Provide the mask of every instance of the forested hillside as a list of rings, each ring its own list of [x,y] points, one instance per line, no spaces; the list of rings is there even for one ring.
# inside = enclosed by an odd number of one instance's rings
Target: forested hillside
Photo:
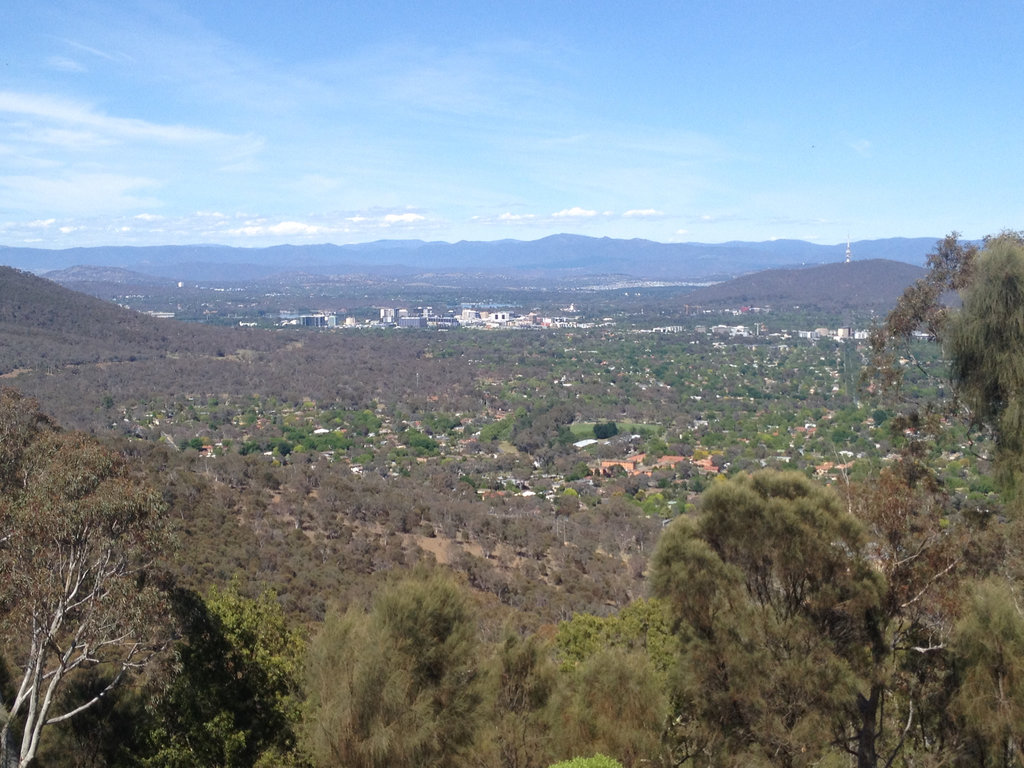
[[[178,354],[214,354],[223,344],[223,336],[214,329],[203,329],[180,323],[167,323],[141,313],[127,311],[77,291],[66,289],[51,281],[8,267],[0,267],[0,375],[19,369],[52,369],[67,365],[159,357]]]
[[[3,742],[17,765],[64,766],[545,766],[575,756],[608,755],[622,765],[1016,765],[1020,762],[1024,620],[1015,605],[1020,585],[1019,349],[1017,292],[1024,286],[1024,240],[1008,233],[979,248],[950,238],[940,243],[926,275],[870,334],[822,333],[829,323],[868,324],[870,316],[711,310],[659,326],[628,292],[618,299],[617,322],[539,330],[228,328],[147,317],[9,269],[0,275],[0,599]],[[940,302],[951,289],[962,292],[964,308],[951,311]]]
[[[923,268],[908,264],[878,259],[806,267],[802,269],[782,269],[768,270],[744,276],[712,286],[698,289],[688,299],[692,304],[726,306],[749,305],[779,307],[812,307],[824,310],[850,309],[886,311],[893,306],[906,287],[925,275]]]

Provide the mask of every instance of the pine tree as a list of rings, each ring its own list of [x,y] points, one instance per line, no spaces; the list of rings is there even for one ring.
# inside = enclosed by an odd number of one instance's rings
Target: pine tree
[[[652,563],[653,592],[667,602],[682,646],[670,733],[675,762],[705,765],[810,765],[840,748],[862,683],[856,662],[868,642],[869,616],[878,607],[884,585],[866,558],[864,530],[840,505],[837,496],[798,473],[762,472],[714,484],[701,498],[701,515],[695,522],[681,517],[665,531]]]
[[[996,443],[997,474],[1007,489],[1016,487],[1024,470],[1024,234],[1004,233],[989,240],[974,262],[970,281],[962,292],[963,304],[961,309],[953,314],[946,335],[945,348],[951,360],[951,378],[958,396],[968,408],[975,424],[990,428],[994,434]]]

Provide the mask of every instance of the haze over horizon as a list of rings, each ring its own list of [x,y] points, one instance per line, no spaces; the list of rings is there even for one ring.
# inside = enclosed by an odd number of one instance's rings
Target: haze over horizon
[[[0,62],[0,245],[57,248],[100,245],[361,243],[380,239],[467,240],[535,240],[558,232],[681,243],[797,239],[822,244],[895,237],[938,237],[955,229],[969,239],[1022,226],[1020,114],[1013,108],[1024,82],[1011,31],[1022,27],[1024,4],[997,1],[828,4],[811,7],[793,0],[761,6],[733,0],[679,4],[594,2],[585,7],[544,3],[426,5],[395,0],[342,8],[320,1],[288,5],[170,0],[138,3],[13,0],[6,10],[4,48]]]

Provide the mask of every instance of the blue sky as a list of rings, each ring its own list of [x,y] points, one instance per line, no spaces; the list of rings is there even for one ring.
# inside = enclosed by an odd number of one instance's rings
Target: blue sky
[[[58,248],[89,245],[343,243],[388,239],[464,240],[533,239],[555,233],[695,242],[792,238],[828,243],[896,236],[941,236],[954,229],[969,237],[1024,227],[1024,59],[1019,52],[1024,2],[802,1],[557,2],[264,2],[225,0],[138,2],[6,0],[0,40],[0,245]]]

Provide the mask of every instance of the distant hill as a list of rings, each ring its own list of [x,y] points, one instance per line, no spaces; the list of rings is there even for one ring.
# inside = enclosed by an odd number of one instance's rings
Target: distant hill
[[[531,241],[504,240],[485,242],[382,241],[349,245],[317,245],[240,248],[216,245],[129,247],[118,246],[53,250],[0,246],[0,263],[39,273],[82,265],[123,269],[172,280],[243,281],[296,272],[323,275],[338,275],[358,273],[401,275],[430,271],[464,274],[518,275],[572,281],[607,274],[654,280],[724,279],[767,269],[842,262],[847,245],[819,245],[803,241],[783,240],[757,243],[735,242],[716,244],[654,242],[650,240],[599,238],[562,234]],[[851,244],[857,260],[884,258],[922,266],[937,238],[892,238]]]
[[[46,272],[40,276],[66,286],[74,286],[78,284],[92,284],[97,283],[123,285],[171,285],[174,281],[169,278],[162,278],[118,267],[83,265],[77,265],[63,269]]]
[[[49,280],[8,267],[0,267],[0,376],[18,368],[59,367],[66,365],[156,357],[179,353],[214,353],[223,341],[224,330],[154,318],[61,286]]]
[[[689,304],[710,306],[737,305],[830,309],[845,309],[850,308],[887,310],[893,306],[906,287],[926,274],[925,268],[885,259],[870,259],[793,269],[773,269],[747,275],[722,283],[694,291],[686,297]]]

